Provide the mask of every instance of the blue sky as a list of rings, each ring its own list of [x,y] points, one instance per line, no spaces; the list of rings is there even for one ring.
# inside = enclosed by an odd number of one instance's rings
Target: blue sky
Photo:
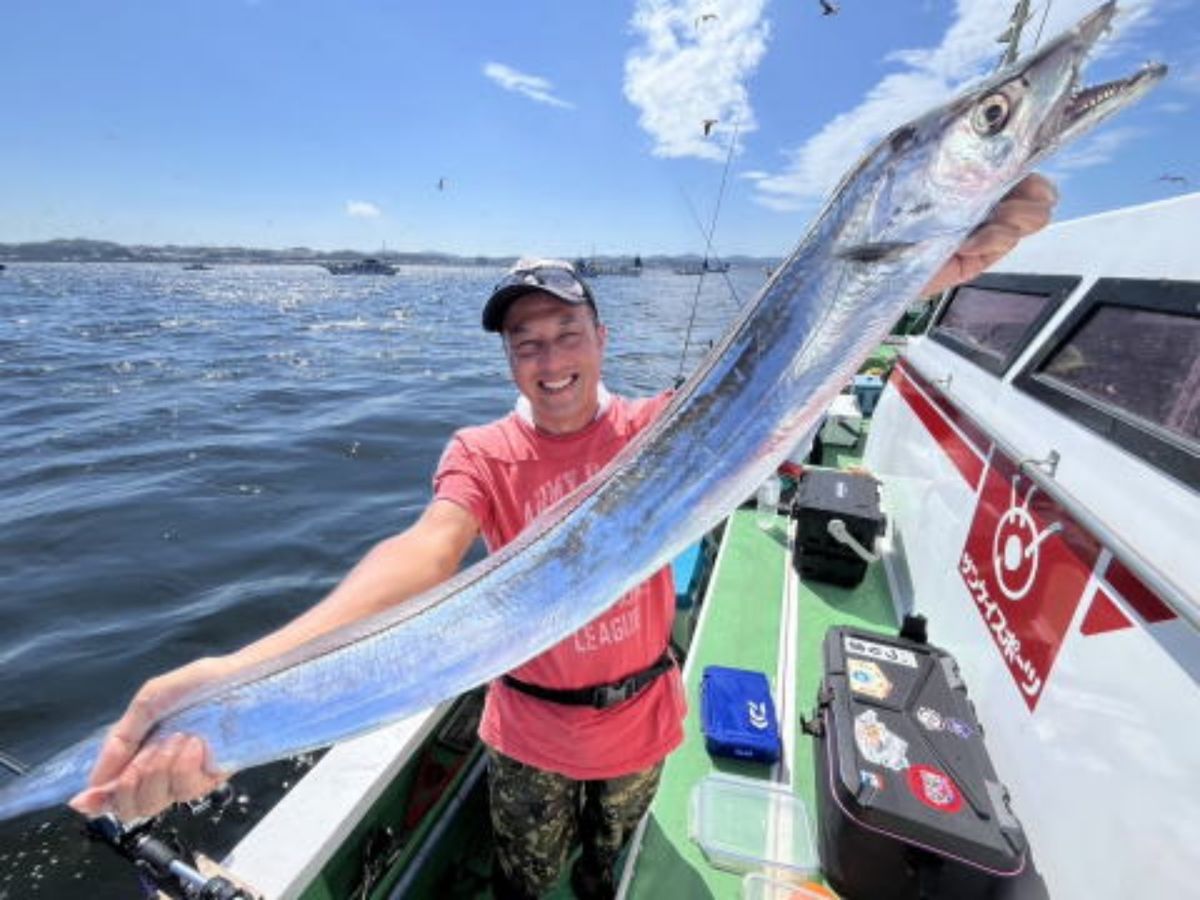
[[[822,17],[819,0],[636,0],[530,0],[521,3],[375,0],[43,0],[7,4],[0,43],[4,88],[0,114],[0,242],[82,236],[131,243],[230,244],[494,254],[683,253],[703,250],[701,226],[712,217],[731,141],[735,144],[713,246],[718,253],[781,254],[798,239],[826,192],[874,139],[994,67],[1011,4],[995,0],[840,0],[840,13]],[[1128,73],[1149,58],[1169,63],[1173,72],[1157,93],[1054,161],[1064,219],[1200,187],[1200,0],[1127,0],[1119,29],[1088,72],[1091,81]],[[1051,0],[1043,41],[1096,5],[1095,0]],[[1026,47],[1038,33],[1048,0],[1035,1]],[[1158,179],[1164,174],[1185,176],[1188,186]]]

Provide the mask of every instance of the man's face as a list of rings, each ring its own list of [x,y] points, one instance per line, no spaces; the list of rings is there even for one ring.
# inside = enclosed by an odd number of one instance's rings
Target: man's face
[[[538,291],[524,295],[510,306],[504,318],[502,332],[512,375],[519,389],[531,404],[535,424],[547,432],[562,434],[580,430],[592,421],[598,409],[598,390],[606,338],[605,328],[597,323],[590,306],[569,304],[548,293]]]

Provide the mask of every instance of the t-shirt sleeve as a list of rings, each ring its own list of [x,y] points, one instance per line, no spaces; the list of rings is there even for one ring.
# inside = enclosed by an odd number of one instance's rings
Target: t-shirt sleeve
[[[636,401],[636,405],[632,420],[634,433],[639,432],[652,423],[659,417],[669,404],[675,395],[675,390],[667,390],[656,395]]]
[[[485,474],[459,434],[454,434],[444,451],[433,478],[434,498],[452,502],[462,507],[472,514],[486,534],[491,523],[492,515],[491,497],[486,485]]]

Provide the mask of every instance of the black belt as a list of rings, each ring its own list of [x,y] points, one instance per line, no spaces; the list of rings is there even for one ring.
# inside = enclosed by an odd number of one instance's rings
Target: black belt
[[[522,681],[509,674],[502,675],[502,681],[508,686],[536,698],[567,705],[588,706],[598,709],[604,709],[616,705],[634,697],[656,678],[674,666],[674,660],[668,648],[651,666],[616,682],[574,689],[554,689]]]

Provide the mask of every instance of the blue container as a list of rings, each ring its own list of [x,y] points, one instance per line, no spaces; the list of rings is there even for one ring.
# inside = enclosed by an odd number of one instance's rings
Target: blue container
[[[700,690],[702,730],[708,752],[712,755],[766,763],[774,763],[781,755],[781,742],[776,711],[766,676],[761,672],[711,665],[704,669]]]
[[[853,391],[858,401],[862,413],[866,418],[871,416],[882,392],[884,385],[883,380],[876,375],[855,375],[853,382]]]
[[[701,577],[704,559],[700,542],[696,542],[688,547],[671,562],[676,595],[676,610],[688,610],[694,605]]]

